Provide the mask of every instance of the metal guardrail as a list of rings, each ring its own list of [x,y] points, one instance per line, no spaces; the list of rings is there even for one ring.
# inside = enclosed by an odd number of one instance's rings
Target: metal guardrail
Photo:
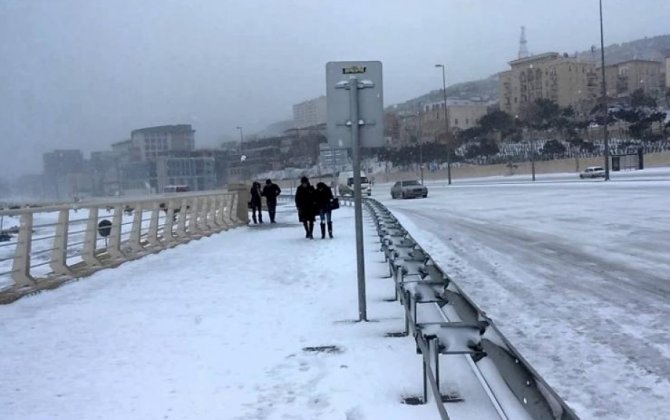
[[[512,410],[522,409],[531,419],[546,420],[579,420],[575,413],[529,364],[504,336],[494,323],[430,257],[401,225],[389,210],[374,199],[365,199],[364,203],[374,218],[381,244],[381,249],[389,266],[389,277],[394,280],[395,299],[403,305],[405,314],[405,335],[414,337],[418,350],[422,355],[424,378],[423,403],[434,401],[443,420],[449,419],[440,390],[439,365],[439,355],[459,355],[466,358],[471,369],[501,419],[515,418],[505,410],[510,408],[509,403],[498,395],[513,395],[517,401]],[[432,317],[424,315],[422,320],[418,313],[419,306],[431,308]]]
[[[106,200],[94,200],[69,204],[24,207],[0,210],[0,217],[19,220],[17,238],[0,244],[0,303],[9,303],[27,294],[57,287],[73,279],[89,275],[101,269],[117,266],[125,262],[244,224],[248,222],[246,186],[221,191],[167,194],[144,197],[128,197]]]

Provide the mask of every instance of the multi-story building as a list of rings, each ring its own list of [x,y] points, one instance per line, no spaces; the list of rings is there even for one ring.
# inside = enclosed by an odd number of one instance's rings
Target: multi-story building
[[[59,199],[70,199],[79,195],[87,186],[84,174],[85,168],[83,154],[79,149],[71,149],[69,150],[57,150],[43,154],[43,160],[44,168],[43,172],[45,179],[45,185],[48,197]]]
[[[662,69],[662,63],[657,61],[643,60],[630,60],[613,65],[605,66],[605,72],[607,95],[613,98],[627,97],[638,89],[642,89],[644,93],[653,97],[660,97],[663,85],[663,81],[661,77]]]
[[[293,119],[296,128],[303,128],[316,126],[327,122],[326,96],[321,96],[320,97],[302,102],[298,104],[293,105]]]
[[[511,69],[500,74],[499,86],[500,100],[500,109],[516,117],[523,112],[526,106],[541,98],[552,100],[562,107],[572,106],[577,112],[587,112],[595,101],[598,94],[598,76],[594,63],[552,52],[515,60],[510,62]]]
[[[98,195],[115,195],[121,191],[120,172],[120,167],[121,163],[119,157],[119,153],[112,151],[100,151],[91,153],[88,172],[91,176],[93,187],[93,194]]]
[[[139,149],[140,160],[145,161],[155,160],[159,156],[168,152],[186,151],[188,152],[194,150],[194,131],[190,125],[182,124],[180,125],[171,125],[152,127],[139,129],[131,131],[131,144],[130,149],[135,148]]]
[[[84,168],[84,159],[82,151],[77,149],[72,149],[68,150],[57,150],[43,154],[44,174],[50,177],[58,177],[72,173],[81,173]]]
[[[453,133],[476,126],[479,120],[488,113],[488,108],[485,103],[466,100],[448,99],[447,102],[448,127],[450,132]],[[420,129],[422,137],[428,137],[433,138],[445,132],[447,125],[445,122],[445,106],[444,101],[437,101],[437,102],[421,104],[421,124]]]
[[[670,89],[670,56],[669,56],[665,58],[665,85],[666,89]]]
[[[211,157],[182,157],[162,156],[157,158],[156,163],[156,169],[158,192],[164,191],[166,186],[171,185],[188,185],[190,190],[194,191],[213,190],[216,185],[215,158]]]

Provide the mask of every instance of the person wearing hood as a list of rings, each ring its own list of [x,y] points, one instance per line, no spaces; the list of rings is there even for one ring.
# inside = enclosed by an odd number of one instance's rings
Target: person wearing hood
[[[331,215],[332,210],[331,206],[331,202],[333,199],[333,195],[332,190],[329,186],[322,182],[316,184],[316,201],[319,213],[320,219],[321,238],[325,240],[326,230],[326,224],[327,222],[328,234],[331,239],[333,238],[333,233]]]
[[[300,222],[302,222],[306,233],[305,237],[309,239],[313,239],[313,232],[315,217],[317,211],[316,200],[316,192],[313,186],[309,183],[309,179],[303,176],[301,179],[301,183],[296,190],[295,202]]]
[[[275,223],[275,217],[277,202],[277,197],[281,194],[281,190],[279,186],[273,183],[272,183],[271,179],[266,179],[265,186],[262,191],[262,195],[266,197],[266,202],[269,215],[271,223]]]
[[[262,213],[261,184],[258,182],[253,182],[250,192],[251,196],[250,205],[251,203],[252,217],[253,223],[256,224],[257,222],[256,211],[258,214],[258,222],[262,224],[263,222],[262,217]]]

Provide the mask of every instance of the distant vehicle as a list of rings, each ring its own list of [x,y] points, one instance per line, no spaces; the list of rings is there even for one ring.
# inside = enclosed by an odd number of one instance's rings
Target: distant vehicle
[[[339,195],[342,196],[348,195],[353,196],[354,194],[354,185],[353,178],[354,180],[354,175],[353,171],[346,171],[339,174],[337,186]],[[361,173],[361,191],[362,195],[371,196],[371,185],[368,179],[362,171]]]
[[[166,187],[165,185],[163,192],[166,193],[171,193],[188,192],[189,190],[189,186],[187,185],[167,185]]]
[[[579,175],[580,179],[588,178],[592,178],[605,177],[605,169],[600,166],[591,166],[593,167],[588,167]]]
[[[393,199],[400,198],[412,198],[421,197],[426,198],[428,194],[428,189],[416,180],[408,180],[406,181],[399,181],[395,183],[391,189],[391,196]]]

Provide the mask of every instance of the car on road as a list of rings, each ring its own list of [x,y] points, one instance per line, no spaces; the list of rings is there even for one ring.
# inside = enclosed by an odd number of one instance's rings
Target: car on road
[[[600,166],[590,166],[592,167],[588,167],[582,172],[579,174],[580,179],[591,178],[605,177],[605,170]]]
[[[416,180],[408,180],[406,181],[399,181],[395,183],[391,189],[391,196],[393,199],[400,198],[412,198],[421,197],[426,198],[428,194],[428,189]]]

